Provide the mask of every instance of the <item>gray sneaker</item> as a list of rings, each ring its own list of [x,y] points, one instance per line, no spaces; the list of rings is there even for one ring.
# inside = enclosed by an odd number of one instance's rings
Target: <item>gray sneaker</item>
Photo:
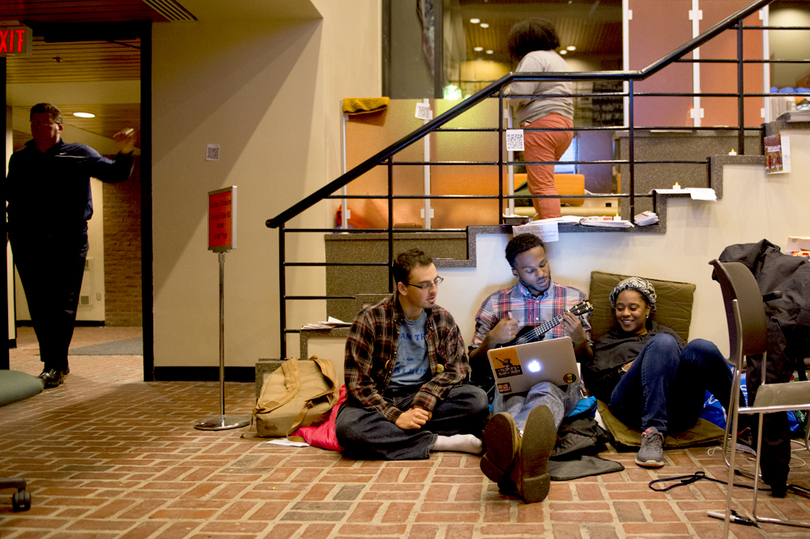
[[[664,466],[663,451],[664,435],[658,431],[655,427],[648,427],[642,434],[642,438],[641,447],[635,460],[636,464],[643,467],[656,468]]]

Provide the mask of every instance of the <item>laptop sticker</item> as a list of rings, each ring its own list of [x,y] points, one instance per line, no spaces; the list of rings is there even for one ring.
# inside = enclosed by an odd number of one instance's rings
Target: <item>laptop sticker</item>
[[[522,375],[523,371],[520,364],[517,351],[512,347],[508,348],[500,349],[490,351],[492,364],[498,378],[505,378],[505,377]]]

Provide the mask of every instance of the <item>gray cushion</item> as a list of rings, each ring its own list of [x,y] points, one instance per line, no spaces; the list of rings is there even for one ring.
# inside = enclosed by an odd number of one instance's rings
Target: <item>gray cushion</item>
[[[26,399],[39,393],[43,390],[43,383],[41,379],[22,372],[9,370],[0,370],[0,407],[17,401]]]

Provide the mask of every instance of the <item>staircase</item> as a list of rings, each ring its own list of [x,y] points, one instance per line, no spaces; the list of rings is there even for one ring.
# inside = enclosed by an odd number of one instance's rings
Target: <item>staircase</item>
[[[713,299],[714,288],[707,265],[727,244],[757,241],[765,236],[778,245],[789,235],[810,235],[810,221],[800,201],[810,200],[810,181],[797,181],[800,173],[780,178],[765,175],[761,137],[783,129],[805,145],[794,157],[794,171],[810,170],[803,148],[810,147],[805,125],[775,122],[765,126],[716,129],[677,129],[633,126],[634,84],[678,60],[727,29],[740,28],[737,23],[771,1],[759,0],[644,70],[627,72],[544,74],[510,74],[385,148],[289,209],[267,221],[267,227],[279,229],[281,358],[295,353],[311,353],[312,337],[330,337],[330,333],[308,332],[297,342],[291,339],[301,332],[295,324],[288,324],[288,308],[308,301],[308,307],[323,305],[324,313],[349,322],[364,303],[391,291],[390,263],[395,253],[415,245],[432,255],[444,280],[437,301],[455,315],[465,339],[471,339],[474,315],[486,295],[513,282],[502,252],[512,228],[498,211],[493,224],[454,229],[396,229],[392,226],[394,201],[412,199],[453,204],[478,199],[498,202],[494,209],[505,208],[510,197],[506,184],[510,163],[499,135],[495,162],[454,162],[406,161],[398,155],[432,133],[486,131],[501,134],[506,127],[501,116],[495,126],[478,129],[455,128],[452,121],[486,100],[497,100],[502,111],[504,88],[516,80],[541,80],[558,77],[573,80],[618,80],[627,82],[630,125],[615,128],[616,153],[611,162],[620,172],[621,190],[613,195],[620,199],[622,217],[628,218],[648,208],[659,213],[659,225],[616,230],[577,226],[560,226],[561,241],[549,244],[547,251],[555,280],[587,291],[590,271],[596,270],[697,283],[694,324],[699,336],[721,343],[725,340],[722,305]],[[389,209],[386,227],[367,230],[295,227],[299,216],[319,202],[345,202],[348,196],[340,190],[372,170],[382,171],[386,192],[353,197],[383,200]],[[458,164],[496,167],[498,195],[403,195],[395,189],[395,169]],[[305,267],[323,267],[325,294],[288,294],[288,272]],[[289,260],[288,251],[295,252],[294,236],[298,233],[322,233],[324,240],[323,262]],[[651,194],[650,188],[669,188],[676,182],[685,187],[713,187],[719,202],[695,202],[682,195]],[[758,96],[739,93],[739,101]],[[580,165],[606,163],[579,161]],[[337,343],[345,330],[337,330]],[[343,355],[337,348],[329,354]]]

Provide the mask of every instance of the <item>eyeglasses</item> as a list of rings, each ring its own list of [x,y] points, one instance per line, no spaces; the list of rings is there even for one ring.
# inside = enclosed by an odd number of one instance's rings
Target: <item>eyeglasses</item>
[[[409,286],[412,286],[420,289],[426,291],[430,289],[433,285],[437,286],[443,282],[444,278],[438,276],[431,282],[425,282],[418,284],[405,283]]]

